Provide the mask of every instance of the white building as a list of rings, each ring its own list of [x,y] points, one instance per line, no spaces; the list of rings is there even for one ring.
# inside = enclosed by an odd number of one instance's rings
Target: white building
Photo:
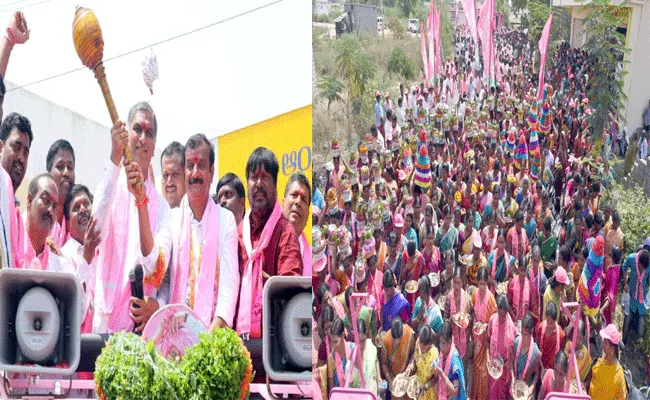
[[[629,18],[627,23],[620,28],[626,33],[626,41],[625,46],[631,50],[626,58],[630,62],[624,66],[628,73],[624,79],[624,92],[628,97],[627,107],[622,113],[627,122],[628,132],[634,131],[638,127],[642,126],[642,114],[650,99],[650,80],[648,76],[650,69],[650,0],[630,0],[629,5]],[[584,45],[588,38],[583,28],[583,24],[586,13],[580,10],[585,4],[575,0],[553,0],[553,6],[567,7],[572,17],[570,41],[572,47],[580,47]],[[620,0],[614,0],[612,4],[621,4]]]
[[[329,14],[331,10],[331,5],[329,1],[330,0],[316,0],[314,9],[314,13],[319,16],[324,15],[329,15]]]

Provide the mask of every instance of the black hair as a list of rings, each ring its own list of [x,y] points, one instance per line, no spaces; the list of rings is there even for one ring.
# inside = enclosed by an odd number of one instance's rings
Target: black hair
[[[75,184],[69,191],[63,205],[64,215],[66,221],[69,221],[70,215],[70,207],[72,206],[72,202],[76,195],[82,192],[85,192],[89,199],[91,204],[93,203],[93,196],[89,190],[85,185],[79,184]]]
[[[604,219],[603,214],[599,211],[595,213],[594,218],[594,223],[602,227],[604,224]]]
[[[21,132],[26,133],[29,139],[29,143],[28,147],[31,147],[33,140],[33,135],[30,122],[28,118],[16,112],[13,112],[7,115],[0,126],[0,141],[6,144],[7,139],[14,128]]]
[[[222,187],[227,186],[233,189],[237,194],[239,198],[245,198],[245,188],[242,182],[238,176],[233,173],[228,172],[220,178],[217,184],[216,191],[217,196],[219,191]]]
[[[351,299],[351,297],[354,292],[354,290],[352,286],[348,286],[344,292],[345,302],[348,309],[351,309],[351,303],[350,305]]]
[[[438,333],[440,337],[446,339],[444,340],[451,341],[452,339],[452,327],[449,321],[447,320],[448,321],[444,321]]]
[[[316,292],[316,297],[319,304],[322,303],[325,293],[330,291],[330,289],[329,285],[325,283],[321,283],[318,287],[317,291]]]
[[[291,175],[289,178],[285,187],[284,198],[287,195],[289,187],[295,182],[307,188],[308,200],[308,205],[311,204],[311,197],[312,195],[311,186],[306,176],[302,173],[298,172]]]
[[[424,290],[428,293],[430,293],[431,287],[431,283],[428,276],[424,275],[419,278],[418,282],[418,286],[419,290]]]
[[[522,320],[521,327],[522,325],[522,330],[526,330],[527,332],[532,334],[534,327],[534,320],[532,316],[528,311],[524,316]]]
[[[48,151],[46,158],[46,170],[51,173],[55,156],[61,151],[68,151],[71,153],[73,162],[75,161],[75,157],[74,150],[71,144],[67,140],[63,139],[59,139],[53,143]]]
[[[333,323],[332,328],[332,335],[337,336],[342,336],[344,329],[344,323],[342,319],[338,318],[336,318]]]
[[[515,214],[514,218],[515,222],[516,223],[524,221],[524,215],[521,211],[517,211]]]
[[[612,222],[620,223],[621,219],[620,220],[620,215],[618,211],[619,210],[613,210],[611,217],[612,218]]]
[[[425,324],[421,326],[418,333],[418,337],[421,343],[425,345],[431,345],[433,342],[434,337],[431,327]]]
[[[546,306],[546,316],[550,316],[554,321],[557,321],[557,311],[558,313],[557,307],[555,303],[551,301],[549,301]]]
[[[499,294],[496,299],[497,306],[498,310],[505,311],[507,312],[509,308],[509,303],[506,295],[502,294]]]
[[[175,154],[179,155],[180,161],[181,159],[181,164],[184,169],[185,165],[185,149],[183,145],[177,141],[172,141],[162,152],[160,161],[162,166],[163,157],[170,157]]]
[[[594,218],[592,214],[588,213],[583,217],[584,219],[585,224],[590,230],[592,227],[594,222]]]
[[[559,364],[562,368],[564,373],[568,372],[568,358],[566,354],[563,350],[559,350],[556,355],[554,360],[554,364],[555,363]]]
[[[367,327],[365,322],[366,321],[361,318],[358,318],[357,321],[357,329],[359,334],[366,334],[367,336]]]
[[[391,335],[394,339],[398,339],[402,337],[403,333],[403,322],[401,318],[402,317],[397,316],[392,320],[390,329],[391,331]]]
[[[135,104],[130,110],[128,114],[127,120],[127,124],[130,125],[138,112],[144,112],[148,113],[152,115],[154,135],[158,136],[157,135],[157,120],[156,115],[153,109],[149,103],[144,101],[142,101]]]
[[[550,217],[546,217],[543,222],[543,225],[546,230],[550,232],[551,231],[552,223],[551,219]]]
[[[277,178],[279,170],[279,166],[278,161],[274,153],[269,149],[262,147],[257,147],[251,154],[248,159],[246,166],[246,179],[249,179],[250,174],[256,171],[260,168],[262,168],[272,175],[275,184],[277,184]]]
[[[647,249],[642,249],[639,253],[638,258],[639,256],[639,263],[644,267],[642,268],[647,269],[650,262],[650,254]]]
[[[416,244],[414,240],[408,240],[407,245],[407,253],[409,257],[413,257],[415,253],[416,249]]]
[[[570,260],[572,255],[572,251],[571,250],[567,245],[564,245],[560,247],[559,255],[561,260],[562,260],[568,263]]]
[[[391,288],[395,286],[395,281],[394,274],[392,270],[389,269],[384,272],[383,277],[383,287],[386,288]]]
[[[189,149],[193,150],[198,148],[202,144],[206,145],[209,150],[209,166],[214,167],[215,159],[215,150],[213,145],[207,138],[203,133],[198,133],[191,136],[188,140],[185,146],[185,151],[189,150]]]
[[[487,267],[483,266],[481,267],[480,267],[477,273],[477,281],[488,281],[488,271]]]
[[[329,304],[324,307],[322,312],[321,315],[321,319],[323,323],[328,322],[333,322],[334,320],[335,314],[333,309]]]

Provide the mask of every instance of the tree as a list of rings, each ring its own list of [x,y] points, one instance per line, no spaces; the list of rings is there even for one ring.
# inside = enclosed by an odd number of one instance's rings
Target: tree
[[[394,48],[388,61],[388,65],[387,69],[389,73],[396,74],[403,78],[403,81],[408,81],[412,80],[415,76],[416,70],[416,65],[415,61],[408,57],[400,47],[396,47],[398,48]]]
[[[418,0],[397,0],[396,3],[397,3],[397,7],[401,10],[402,13],[405,18],[409,18],[411,16],[411,12],[417,7]]]
[[[341,100],[341,93],[343,90],[343,84],[338,80],[336,76],[333,75],[325,78],[320,78],[317,84],[318,92],[320,97],[327,99],[328,103],[328,113],[332,102]]]
[[[590,4],[583,7],[583,11],[587,13],[583,23],[584,29],[587,33],[588,39],[583,48],[588,52],[588,59],[592,67],[587,88],[587,93],[593,112],[588,121],[594,142],[604,143],[603,132],[610,119],[610,112],[618,113],[623,107],[627,99],[624,89],[624,77],[626,73],[623,67],[625,56],[629,51],[625,46],[625,36],[617,29],[628,20],[629,13],[627,0],[617,6],[610,4],[609,0],[592,0]]]
[[[387,25],[390,30],[392,34],[394,39],[400,40],[406,38],[406,29],[403,21],[396,16],[390,16],[388,19],[388,25]]]

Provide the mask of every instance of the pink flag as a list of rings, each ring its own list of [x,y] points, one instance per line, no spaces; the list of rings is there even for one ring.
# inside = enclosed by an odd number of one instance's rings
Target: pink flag
[[[466,27],[470,32],[475,43],[478,44],[478,38],[476,22],[475,1],[473,0],[464,0],[464,9],[466,21]]]
[[[428,22],[428,29],[427,33],[428,37],[428,48],[429,52],[428,57],[428,62],[429,78],[435,77],[436,70],[435,72],[434,55],[434,29],[435,31],[434,22],[434,8],[435,6],[432,0],[427,20]]]
[[[548,44],[550,37],[550,33],[553,15],[552,13],[551,13],[545,25],[539,42],[540,60],[540,64],[538,90],[537,94],[538,98],[541,98],[544,84],[544,79],[545,65],[547,53]]]
[[[424,77],[428,82],[429,77],[429,73],[427,63],[427,57],[425,40],[425,36],[424,25],[422,21],[421,23],[421,50],[423,62],[423,67]]]
[[[436,30],[435,36],[436,38],[436,69],[439,74],[443,73],[442,72],[442,48],[441,44],[440,25],[440,18],[441,14],[439,10],[436,14],[436,24],[435,22]]]
[[[489,79],[491,68],[491,48],[493,16],[492,9],[493,0],[486,0],[481,9],[478,25],[478,30],[482,44],[481,46],[483,59],[483,73],[484,77]]]

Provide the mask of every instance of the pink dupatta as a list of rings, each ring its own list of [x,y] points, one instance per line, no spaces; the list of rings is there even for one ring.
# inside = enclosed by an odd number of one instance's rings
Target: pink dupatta
[[[466,336],[465,331],[460,329],[456,324],[452,324],[454,337],[458,336],[458,349],[461,357],[464,357],[466,349]],[[453,317],[456,313],[455,291],[452,287],[450,295],[450,316]],[[467,309],[465,301],[466,300],[465,291],[461,288],[460,306],[463,313]]]
[[[252,248],[250,218],[251,210],[249,209],[244,216],[242,234],[246,252],[248,256],[248,264],[244,266],[244,272],[241,283],[240,302],[237,320],[237,333],[247,338],[250,335],[257,338],[261,337],[262,290],[263,282],[262,278],[263,266],[263,251],[269,244],[276,226],[282,216],[281,209],[277,200],[269,218],[263,229],[260,239],[256,248]]]
[[[443,358],[442,352],[440,352],[439,357],[439,364],[442,368],[444,375],[448,377],[450,372],[451,364],[456,348],[452,338],[451,346],[445,362]],[[438,400],[447,400],[448,398],[444,377],[438,376]]]
[[[198,278],[199,284],[194,296],[194,311],[207,327],[211,324],[214,314],[214,307],[218,289],[219,249],[219,207],[209,198],[201,222],[202,242],[199,246],[201,265],[197,266],[199,276]],[[174,239],[174,258],[172,274],[174,278],[171,283],[171,303],[185,303],[188,295],[188,287],[190,279],[190,263],[195,262],[190,259],[191,247],[191,224],[193,218],[187,195],[184,195],[180,205],[180,225],[179,232]]]

